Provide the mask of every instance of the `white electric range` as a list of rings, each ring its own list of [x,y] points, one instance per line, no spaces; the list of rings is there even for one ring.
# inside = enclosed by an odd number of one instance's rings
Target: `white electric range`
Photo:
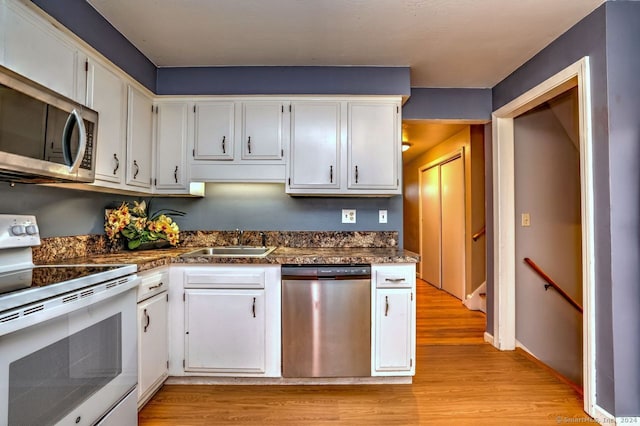
[[[135,388],[137,383],[136,288],[139,283],[135,265],[33,265],[31,248],[40,244],[39,230],[34,216],[14,215],[0,215],[0,425],[67,425],[137,425],[137,405]]]

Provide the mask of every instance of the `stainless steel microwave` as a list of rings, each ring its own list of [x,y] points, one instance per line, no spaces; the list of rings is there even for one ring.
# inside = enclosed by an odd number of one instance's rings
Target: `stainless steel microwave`
[[[27,183],[66,182],[93,182],[95,174],[95,160],[98,113],[24,77],[6,68],[0,66],[0,180]]]

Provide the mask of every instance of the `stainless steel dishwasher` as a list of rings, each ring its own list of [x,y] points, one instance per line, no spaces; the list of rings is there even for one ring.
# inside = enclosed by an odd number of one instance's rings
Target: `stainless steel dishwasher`
[[[371,269],[369,265],[282,265],[282,377],[354,377],[371,375]]]

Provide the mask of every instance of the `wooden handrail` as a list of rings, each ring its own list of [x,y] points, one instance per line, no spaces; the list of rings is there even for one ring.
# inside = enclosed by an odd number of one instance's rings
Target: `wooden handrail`
[[[480,237],[486,233],[486,226],[483,226],[479,231],[472,236],[473,241],[477,241]]]
[[[534,262],[529,258],[524,258],[524,260],[538,275],[544,279],[547,284],[545,284],[545,291],[550,287],[554,288],[559,294],[581,313],[583,313],[583,308],[569,295],[552,279]]]

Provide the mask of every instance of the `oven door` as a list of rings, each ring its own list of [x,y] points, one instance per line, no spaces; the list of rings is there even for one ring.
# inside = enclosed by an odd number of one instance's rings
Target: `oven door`
[[[27,316],[23,320],[31,325],[0,336],[0,425],[88,425],[95,424],[123,399],[137,385],[136,295],[132,285],[137,283],[137,278],[134,283],[118,289],[107,290],[70,303],[66,306],[52,308],[47,314],[46,309]],[[38,315],[48,318],[40,322],[35,320]],[[133,423],[137,420],[133,412]]]

